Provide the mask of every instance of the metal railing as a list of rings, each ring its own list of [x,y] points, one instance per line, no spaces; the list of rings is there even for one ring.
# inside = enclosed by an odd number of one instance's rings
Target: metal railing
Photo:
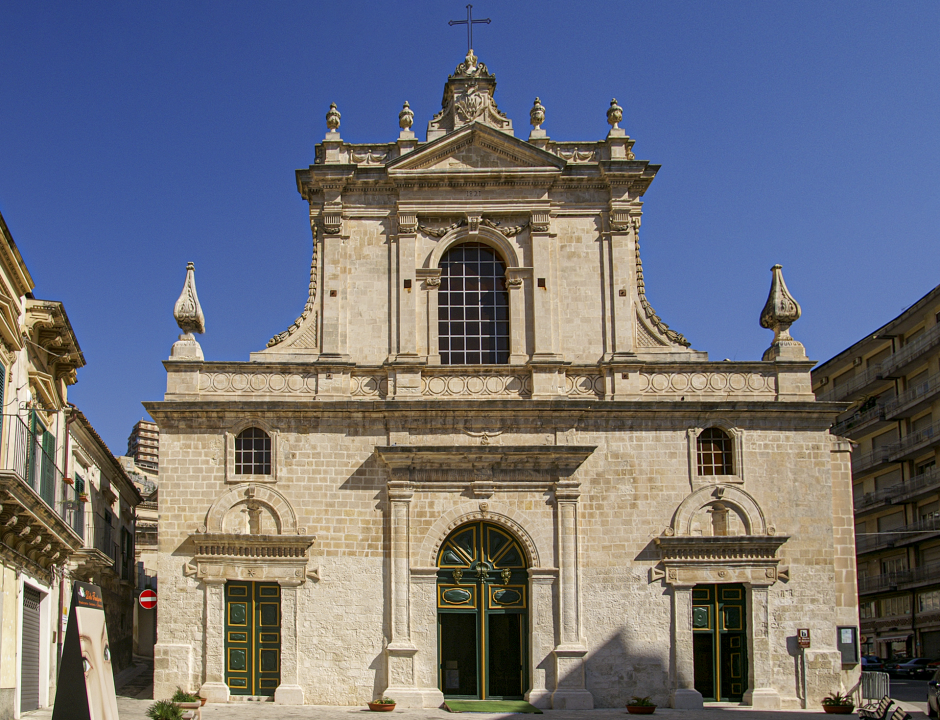
[[[910,571],[903,570],[866,577],[859,578],[858,583],[858,588],[859,594],[878,592],[887,590],[900,584],[910,582]]]
[[[878,364],[871,366],[865,371],[842,383],[818,395],[816,400],[823,401],[827,401],[838,400],[848,396],[866,386],[882,378],[882,365]]]
[[[858,510],[881,503],[889,498],[896,499],[901,499],[917,493],[940,485],[940,467],[933,467],[923,473],[914,476],[905,482],[900,482],[894,485],[855,497],[853,503],[854,509]]]
[[[870,468],[889,461],[889,459],[896,450],[896,444],[892,443],[867,453],[852,456],[852,467],[853,473],[857,474]]]
[[[907,582],[920,582],[940,580],[940,563],[931,563],[913,568],[909,571],[910,577]]]
[[[32,431],[21,416],[13,415],[3,415],[3,422],[9,429],[9,444],[6,462],[7,468],[15,473],[40,496],[42,500],[78,534],[84,538],[84,505],[75,489],[64,481],[64,474],[55,461],[55,439],[52,440],[52,448],[44,447],[43,438]]]
[[[118,572],[120,565],[120,550],[118,545],[114,540],[114,531],[113,526],[109,523],[100,515],[95,515],[94,547],[107,555],[112,561],[115,571]]]
[[[845,435],[853,429],[864,425],[873,420],[881,419],[885,419],[886,406],[877,405],[865,411],[857,413],[850,417],[834,425],[831,431],[833,435]]]
[[[895,398],[885,404],[885,414],[889,416],[902,411],[913,405],[925,400],[940,391],[940,373],[935,373],[919,383],[900,394]]]
[[[886,375],[914,359],[921,354],[940,342],[940,324],[937,324],[881,362],[881,367]]]
[[[908,434],[898,442],[886,447],[891,448],[891,457],[893,458],[919,447],[930,443],[940,441],[940,421],[921,430]]]

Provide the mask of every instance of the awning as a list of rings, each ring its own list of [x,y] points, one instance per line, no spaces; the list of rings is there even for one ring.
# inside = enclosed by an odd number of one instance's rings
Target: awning
[[[909,633],[905,635],[891,636],[870,638],[870,640],[878,641],[883,642],[893,642],[906,641],[913,635]]]

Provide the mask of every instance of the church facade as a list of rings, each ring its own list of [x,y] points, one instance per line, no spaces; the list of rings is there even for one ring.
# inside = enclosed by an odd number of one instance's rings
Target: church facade
[[[332,105],[313,166],[297,172],[297,189],[309,203],[313,245],[307,301],[299,319],[246,362],[206,362],[194,334],[205,330],[191,265],[175,314],[184,333],[172,349],[165,398],[144,404],[160,428],[159,554],[160,610],[155,659],[155,697],[169,696],[179,684],[219,703],[238,695],[267,696],[287,704],[359,704],[385,694],[404,706],[436,707],[447,698],[523,698],[542,708],[620,707],[635,694],[680,708],[734,700],[760,708],[794,708],[855,684],[859,666],[837,646],[837,630],[858,628],[849,446],[827,430],[841,405],[814,401],[806,353],[787,331],[800,312],[776,266],[761,322],[775,337],[760,362],[712,362],[659,318],[646,297],[638,244],[643,197],[659,167],[635,158],[616,100],[607,111],[611,132],[598,142],[555,142],[541,127],[546,112],[536,98],[528,138],[520,140],[494,100],[495,78],[471,51],[446,82],[441,111],[431,119],[424,142],[412,133],[413,112],[404,104],[397,141],[351,145],[340,138],[340,113]],[[801,678],[797,630],[812,634]]]

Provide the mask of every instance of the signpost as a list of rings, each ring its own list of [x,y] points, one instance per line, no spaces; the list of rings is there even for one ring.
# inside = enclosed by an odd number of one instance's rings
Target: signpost
[[[807,682],[806,673],[805,650],[811,646],[810,633],[810,628],[797,628],[797,643],[800,650],[800,658],[801,680],[803,695],[802,701],[803,709],[807,709]]]
[[[155,591],[148,589],[141,592],[139,598],[139,603],[142,608],[147,610],[154,609],[157,604],[157,595]]]

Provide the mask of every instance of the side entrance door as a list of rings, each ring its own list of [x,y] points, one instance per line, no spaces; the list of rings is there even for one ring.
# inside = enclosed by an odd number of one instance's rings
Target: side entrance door
[[[439,686],[446,697],[484,699],[521,699],[526,689],[527,627],[527,576],[525,556],[521,546],[507,531],[496,525],[480,522],[462,526],[453,532],[442,545],[438,558],[437,605],[438,609]]]
[[[280,586],[276,583],[228,581],[225,590],[225,679],[231,693],[240,695],[265,696],[273,695],[280,681]]]
[[[692,615],[695,689],[708,701],[741,701],[747,686],[747,641],[745,619],[745,589],[743,585],[729,584],[725,585],[700,585],[693,588],[693,608]]]

